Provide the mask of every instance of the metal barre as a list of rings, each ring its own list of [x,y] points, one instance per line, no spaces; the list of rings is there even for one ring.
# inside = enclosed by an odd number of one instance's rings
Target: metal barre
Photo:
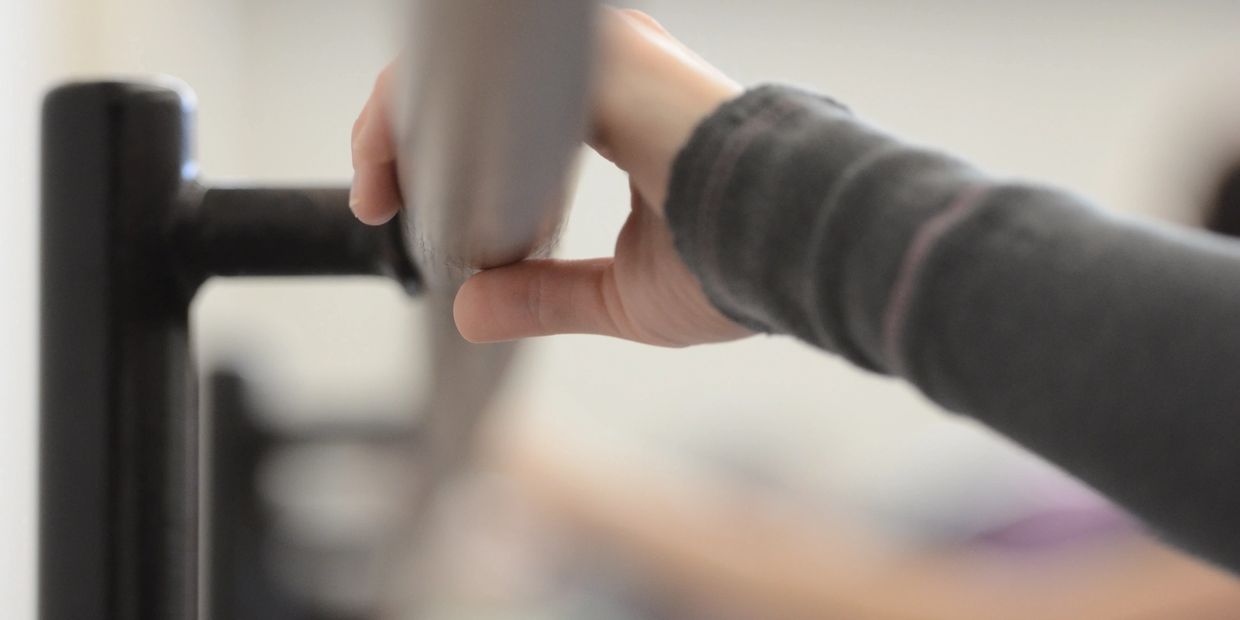
[[[365,229],[347,214],[345,190],[211,189],[199,185],[193,160],[192,96],[177,85],[110,82],[70,84],[50,93],[44,105],[41,338],[40,615],[44,620],[191,618],[199,617],[197,390],[189,353],[188,308],[199,285],[211,276],[348,274],[393,276],[411,293],[425,287],[434,317],[429,325],[438,362],[428,409],[429,470],[444,480],[464,462],[474,425],[511,358],[512,346],[474,347],[461,341],[450,324],[451,293],[468,272],[548,251],[560,220],[568,168],[583,133],[595,0],[520,3],[455,0],[422,2],[416,10],[413,58],[407,62],[400,141],[403,183],[413,189],[414,216],[377,229]]]

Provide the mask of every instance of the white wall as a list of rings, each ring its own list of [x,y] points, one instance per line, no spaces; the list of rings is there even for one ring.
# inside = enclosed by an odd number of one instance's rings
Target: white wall
[[[1186,187],[1160,148],[1200,119],[1195,95],[1227,74],[1225,50],[1236,38],[1240,4],[1230,0],[1006,3],[975,2],[651,0],[643,4],[686,42],[746,83],[780,78],[829,92],[893,131],[952,149],[997,171],[1062,183],[1118,207],[1184,218]],[[5,617],[31,617],[33,597],[35,160],[33,119],[37,94],[50,80],[82,71],[169,72],[189,81],[200,95],[200,153],[204,169],[213,176],[281,180],[346,180],[348,129],[376,70],[394,50],[388,1],[276,0],[4,0],[0,5],[0,84],[17,90],[0,97],[0,190],[6,213],[0,236],[0,433],[0,595]],[[670,352],[586,337],[563,337],[531,346],[513,400],[542,420],[581,428],[583,442],[642,436],[648,442],[756,443],[770,448],[762,466],[779,469],[813,492],[826,488],[863,498],[885,480],[904,477],[888,455],[952,428],[913,392],[782,339],[758,339],[734,345]],[[272,380],[273,393],[288,385],[344,385],[337,397],[364,394],[379,401],[403,398],[417,359],[409,308],[385,285],[361,285],[346,289],[300,285],[274,289],[241,285],[212,287],[196,308],[205,344],[252,339],[297,358]],[[623,179],[598,159],[589,159],[562,252],[572,257],[607,253],[626,209]]]
[[[36,170],[37,95],[49,74],[56,72],[78,54],[77,21],[61,2],[0,2],[0,106],[0,192],[5,222],[0,228],[0,325],[5,326],[0,333],[0,596],[6,613],[15,618],[31,618],[34,612],[35,492],[34,480],[35,442],[35,257],[37,250]]]
[[[0,164],[0,195],[5,200],[6,224],[0,227],[0,325],[7,326],[0,334],[0,423],[0,436],[4,437],[0,453],[0,527],[5,533],[0,539],[0,599],[15,602],[18,618],[28,618],[32,613],[30,593],[33,583],[31,575],[33,482],[31,467],[34,451],[31,383],[33,375],[28,368],[32,338],[21,333],[29,328],[33,313],[19,295],[29,296],[29,275],[23,272],[29,265],[30,247],[21,239],[30,232],[29,220],[33,216],[28,183],[20,182],[32,163],[27,154],[28,142],[21,138],[18,117],[23,108],[12,88],[24,80],[18,59],[28,44],[17,34],[28,19],[26,8],[13,3],[0,4],[0,82],[5,90],[0,95],[0,146]]]

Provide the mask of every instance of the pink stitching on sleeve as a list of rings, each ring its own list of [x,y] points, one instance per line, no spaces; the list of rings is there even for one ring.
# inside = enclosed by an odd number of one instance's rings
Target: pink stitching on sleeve
[[[902,353],[902,347],[907,313],[914,287],[920,277],[926,258],[943,236],[955,227],[979,204],[990,188],[982,185],[972,185],[963,189],[947,208],[925,221],[916,232],[902,260],[883,315],[882,334],[883,354],[892,373],[902,376],[906,369]]]
[[[793,101],[783,100],[742,122],[728,139],[721,152],[712,164],[697,212],[697,230],[700,236],[706,236],[712,239],[716,236],[717,218],[713,217],[717,208],[726,180],[730,178],[740,158],[752,143],[764,132],[775,126],[785,117],[797,109]],[[717,273],[719,253],[716,247],[716,251],[709,253],[711,262],[709,273]]]

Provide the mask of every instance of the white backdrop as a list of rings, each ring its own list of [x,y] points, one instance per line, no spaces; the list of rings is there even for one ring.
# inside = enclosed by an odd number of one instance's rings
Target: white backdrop
[[[1199,122],[1215,82],[1240,78],[1226,63],[1240,20],[1240,3],[1228,0],[1022,3],[771,0],[762,3],[713,0],[652,0],[643,4],[684,40],[742,81],[789,80],[831,93],[886,127],[924,142],[944,145],[995,170],[1062,183],[1117,207],[1187,219],[1190,188],[1164,149]],[[35,114],[38,93],[54,80],[87,72],[173,73],[189,82],[200,95],[200,152],[204,170],[213,176],[293,181],[348,179],[348,128],[377,68],[395,51],[388,0],[0,0],[0,194],[4,216],[0,231],[0,485],[0,614],[17,619],[33,616],[35,428],[34,389],[36,218]],[[526,411],[603,436],[676,437],[679,429],[707,429],[721,443],[769,436],[769,464],[804,479],[805,486],[864,496],[900,472],[885,455],[949,426],[913,392],[778,338],[684,351],[662,351],[598,339],[566,336],[532,346],[513,395]],[[271,289],[246,285],[212,286],[195,313],[206,343],[257,339],[276,352],[297,357],[269,387],[275,395],[292,383],[341,384],[341,398],[398,399],[418,362],[406,306],[383,284],[344,288],[298,285]],[[606,253],[625,213],[624,180],[597,158],[588,159],[562,253],[580,257]]]

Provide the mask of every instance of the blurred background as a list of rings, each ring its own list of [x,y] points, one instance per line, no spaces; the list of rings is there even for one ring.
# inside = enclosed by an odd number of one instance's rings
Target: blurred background
[[[968,617],[964,610],[1037,609],[1036,617],[1240,617],[1240,585],[1155,543],[1120,513],[1058,471],[971,423],[942,413],[905,385],[865,373],[785,338],[756,338],[737,344],[668,351],[591,337],[559,337],[530,343],[497,403],[482,455],[486,473],[462,492],[446,531],[435,617],[922,617]],[[1111,207],[1197,226],[1221,177],[1240,157],[1240,4],[1233,0],[986,2],[648,0],[635,4],[743,84],[787,81],[831,94],[889,131],[957,152],[993,171],[1067,186]],[[348,183],[350,126],[378,70],[398,51],[397,0],[0,0],[0,195],[5,198],[0,260],[0,606],[10,618],[33,618],[36,514],[37,145],[39,96],[54,83],[83,76],[168,74],[186,81],[199,96],[199,157],[207,177],[265,184]],[[418,306],[389,282],[360,280],[214,282],[199,297],[192,312],[200,369],[244,376],[244,398],[233,402],[275,435],[335,422],[396,429],[419,400],[425,360]],[[281,586],[342,618],[363,613],[376,597],[364,572],[321,549],[370,544],[347,527],[382,528],[383,504],[399,501],[403,480],[378,446],[352,441],[314,449],[280,451],[258,467],[252,491],[297,559],[283,556]],[[626,180],[605,161],[587,154],[560,255],[580,258],[608,253],[627,210]]]

